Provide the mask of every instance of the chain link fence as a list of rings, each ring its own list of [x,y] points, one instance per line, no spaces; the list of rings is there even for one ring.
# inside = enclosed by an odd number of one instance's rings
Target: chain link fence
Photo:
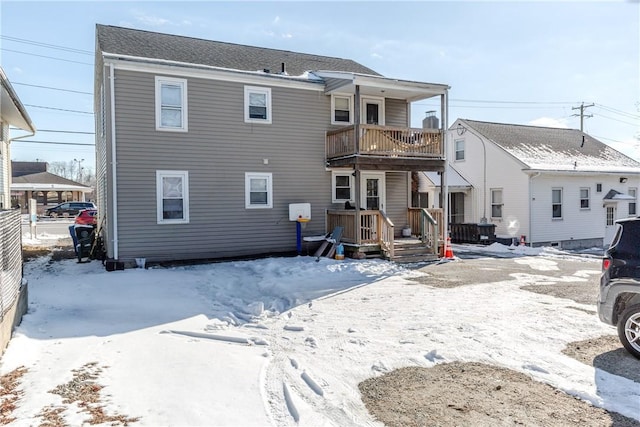
[[[4,321],[5,317],[14,305],[18,299],[22,283],[22,260],[21,237],[21,219],[19,210],[7,210],[5,211],[0,211],[0,316],[0,321]]]

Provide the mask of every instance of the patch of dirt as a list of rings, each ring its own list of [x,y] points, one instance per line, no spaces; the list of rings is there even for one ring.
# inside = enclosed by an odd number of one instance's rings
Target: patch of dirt
[[[610,373],[614,375],[625,377],[635,382],[640,383],[640,371],[638,368],[640,361],[625,350],[616,335],[603,336],[578,342],[570,343],[563,351],[563,353],[583,363]]]
[[[521,373],[507,369],[479,363],[455,363],[437,365],[431,368],[412,367],[399,369],[379,377],[368,379],[359,384],[362,399],[370,413],[379,421],[388,426],[408,427],[417,426],[512,426],[516,425],[557,426],[569,425],[592,426],[639,427],[640,422],[593,406],[543,383],[536,381]]]
[[[595,278],[591,278],[587,283],[565,283],[553,285],[532,285],[522,286],[521,289],[537,293],[561,298],[570,299],[582,304],[594,304],[594,309],[597,300],[599,291],[597,279]]]
[[[21,377],[28,371],[25,367],[20,367],[0,377],[0,425],[6,425],[16,420],[11,416],[16,407],[16,403],[22,395],[23,391],[19,389],[20,381]]]
[[[68,383],[59,385],[48,392],[62,397],[64,406],[55,406],[51,405],[44,407],[36,416],[41,419],[40,427],[69,427],[69,424],[65,421],[64,414],[67,410],[73,410],[77,408],[91,416],[83,424],[95,425],[107,423],[111,426],[127,426],[141,419],[137,417],[129,417],[119,414],[107,414],[100,393],[103,387],[97,381],[104,367],[100,367],[95,361],[86,364],[79,369],[73,370],[73,378]],[[27,368],[21,367],[0,377],[0,426],[11,423],[16,420],[12,415],[18,404],[23,391],[19,389],[21,377],[27,372]]]

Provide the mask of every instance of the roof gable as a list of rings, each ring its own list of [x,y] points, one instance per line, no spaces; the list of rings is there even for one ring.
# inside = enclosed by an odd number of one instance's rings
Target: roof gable
[[[287,75],[299,76],[308,71],[321,70],[340,71],[376,75],[380,74],[352,60],[243,45],[201,39],[97,24],[96,28],[97,48],[100,52],[125,56],[172,61],[246,71],[259,71],[268,70],[272,73],[280,73],[284,62]]]
[[[54,185],[60,185],[91,188],[85,185],[48,172],[38,172],[40,173],[35,173],[16,177],[12,178],[12,184],[25,184]]]
[[[538,170],[563,171],[603,172],[631,172],[640,173],[640,163],[585,133],[578,130],[485,122],[462,119],[460,121],[468,126],[503,149],[531,169]]]

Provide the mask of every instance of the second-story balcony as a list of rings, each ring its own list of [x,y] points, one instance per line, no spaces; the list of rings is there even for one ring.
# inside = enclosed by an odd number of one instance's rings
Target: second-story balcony
[[[328,166],[336,167],[357,165],[362,169],[391,170],[429,170],[440,171],[444,169],[444,156],[443,133],[437,130],[392,127],[366,124],[368,125],[349,126],[336,130],[328,131],[326,135],[326,159]]]

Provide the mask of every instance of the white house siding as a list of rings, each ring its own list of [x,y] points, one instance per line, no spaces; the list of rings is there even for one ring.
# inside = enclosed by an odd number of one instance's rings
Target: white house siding
[[[468,130],[462,135],[458,135],[453,125],[451,143],[447,146],[448,151],[447,156],[452,166],[474,187],[471,191],[465,194],[465,222],[479,223],[484,216],[488,222],[496,225],[496,236],[505,238],[525,236],[529,236],[528,187],[528,178],[522,171],[522,165],[516,160],[501,149],[488,142],[483,145],[482,140],[472,130]],[[491,189],[499,189],[503,191],[503,204],[502,218],[491,218]],[[455,161],[455,140],[465,140],[465,159],[461,161]],[[485,164],[485,148],[486,150],[486,167]],[[485,181],[485,167],[486,169],[486,184]]]
[[[324,210],[330,206],[331,178],[324,165],[325,132],[330,122],[330,98],[319,91],[272,87],[272,124],[244,124],[244,84],[193,78],[188,78],[188,132],[159,132],[155,130],[155,74],[116,70],[117,178],[119,259],[124,260],[143,257],[150,261],[227,257],[296,250],[296,226],[288,218],[288,204],[310,202],[312,209],[312,219],[305,229],[305,234],[322,234],[325,229]],[[189,172],[190,220],[188,224],[156,224],[156,170],[177,170]],[[245,172],[268,172],[273,174],[273,209],[245,209]]]
[[[638,188],[640,181],[637,177],[627,176],[627,183],[620,183],[620,175],[613,174],[609,175],[600,174],[573,176],[546,173],[532,179],[532,228],[534,240],[533,244],[546,245],[557,243],[565,248],[596,246],[602,245],[605,234],[606,216],[603,199],[609,190],[613,189],[621,193],[626,194],[629,188]],[[552,213],[551,196],[552,188],[562,188],[562,219],[552,219]],[[580,188],[590,188],[590,209],[580,209]],[[619,201],[617,205],[617,219],[628,216],[629,201]],[[602,183],[602,189],[600,193],[596,192],[596,183]]]
[[[11,208],[10,201],[11,168],[10,153],[9,128],[7,124],[0,122],[0,209],[7,209]]]

